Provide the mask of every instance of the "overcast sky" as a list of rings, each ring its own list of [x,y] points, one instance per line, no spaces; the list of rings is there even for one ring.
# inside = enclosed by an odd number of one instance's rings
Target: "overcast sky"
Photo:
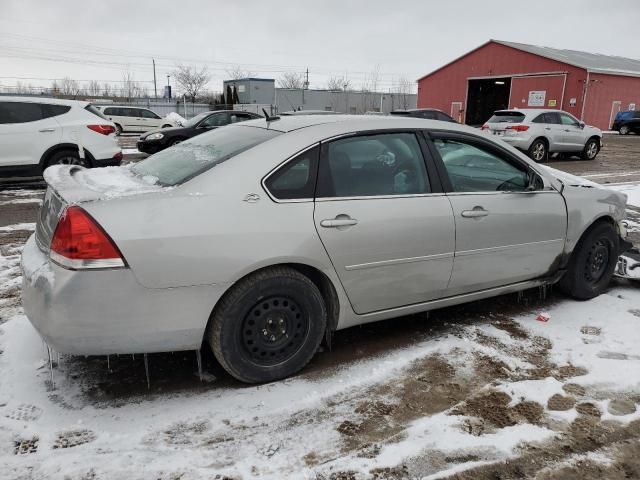
[[[212,77],[208,88],[219,91],[228,70],[236,64],[258,76],[277,79],[285,71],[303,72],[308,66],[310,88],[323,88],[330,76],[345,75],[350,78],[352,87],[359,88],[369,72],[379,65],[381,89],[388,90],[402,77],[414,80],[492,38],[636,58],[640,58],[640,0],[430,0],[336,0],[132,1],[113,0],[105,1],[71,0],[46,1],[24,0],[0,0],[0,86],[15,85],[17,81],[48,87],[52,80],[67,76],[83,82],[93,79],[116,84],[127,70],[153,90],[151,58],[156,57],[158,86],[166,84],[166,76],[178,63],[208,67]]]

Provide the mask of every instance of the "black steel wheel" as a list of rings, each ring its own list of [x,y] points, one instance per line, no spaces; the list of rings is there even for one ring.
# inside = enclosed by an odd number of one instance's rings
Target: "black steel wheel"
[[[241,280],[224,295],[212,313],[205,336],[217,360],[226,371],[238,380],[248,383],[262,383],[287,377],[296,373],[308,363],[316,352],[324,335],[327,321],[327,313],[324,300],[317,286],[307,277],[296,270],[285,267],[272,267],[254,273]]]
[[[570,261],[567,271],[559,283],[560,288],[566,293],[577,299],[586,300],[597,296],[606,290],[613,275],[619,250],[619,238],[613,226],[603,222],[595,226],[586,233],[575,248]]]

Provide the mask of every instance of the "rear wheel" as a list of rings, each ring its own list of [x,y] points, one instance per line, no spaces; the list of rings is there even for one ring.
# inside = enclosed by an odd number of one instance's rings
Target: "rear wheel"
[[[631,132],[630,128],[626,125],[624,125],[620,127],[619,132],[622,135],[626,135],[631,133]]]
[[[619,248],[619,239],[614,229],[609,223],[602,223],[596,226],[581,239],[573,253],[568,269],[559,284],[560,288],[566,293],[577,299],[584,300],[599,296],[607,287],[612,277],[617,261],[617,255]]]
[[[86,159],[81,159],[77,150],[62,150],[53,154],[48,160],[46,166],[59,165],[76,165],[86,167],[90,166],[89,165]]]
[[[309,362],[317,350],[324,334],[327,318],[324,300],[316,285],[308,278],[297,271],[286,267],[276,267],[257,272],[238,282],[220,301],[210,319],[206,338],[217,360],[228,373],[239,380],[248,383],[262,383],[287,377],[296,373]]]
[[[548,151],[547,144],[544,139],[536,139],[529,148],[528,153],[529,157],[535,161],[541,163],[547,160],[548,155]]]
[[[123,130],[121,126],[122,125],[120,125],[116,123],[115,125],[116,131],[116,135],[120,136],[123,132]]]
[[[591,160],[595,159],[599,152],[600,148],[600,141],[596,138],[592,138],[587,141],[580,157],[584,160]]]

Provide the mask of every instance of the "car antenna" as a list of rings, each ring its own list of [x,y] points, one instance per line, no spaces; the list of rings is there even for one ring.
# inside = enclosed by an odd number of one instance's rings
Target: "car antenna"
[[[262,111],[267,121],[267,122],[272,121],[278,120],[281,118],[278,116],[270,116],[267,112],[265,108],[262,108]]]

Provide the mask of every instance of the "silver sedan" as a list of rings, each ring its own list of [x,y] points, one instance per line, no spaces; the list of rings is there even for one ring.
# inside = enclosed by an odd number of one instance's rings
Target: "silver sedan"
[[[622,238],[626,196],[534,163],[517,150],[474,129],[452,123],[406,118],[324,115],[261,119],[221,128],[149,157],[135,166],[89,170],[75,166],[52,167],[44,173],[49,186],[34,236],[29,239],[23,251],[23,301],[26,315],[47,343],[58,352],[86,355],[191,350],[208,344],[224,369],[243,382],[265,382],[294,374],[306,365],[324,340],[343,328],[560,282],[561,289],[579,300],[594,297],[607,289],[619,252],[630,245]]]

